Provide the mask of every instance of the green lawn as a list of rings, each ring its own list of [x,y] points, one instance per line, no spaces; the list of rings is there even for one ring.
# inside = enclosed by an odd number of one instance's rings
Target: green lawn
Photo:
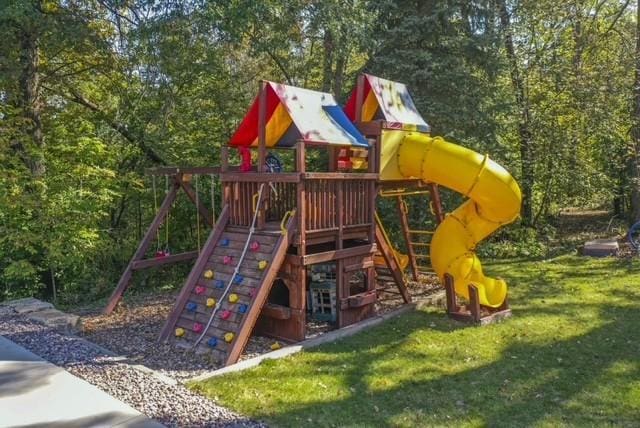
[[[281,360],[268,362],[255,369],[214,379],[192,386],[228,407],[276,426],[431,426],[638,426],[640,422],[640,260],[593,259],[564,256],[552,260],[499,263],[488,265],[486,270],[509,280],[514,317],[500,324],[481,327],[470,327],[448,320],[442,311],[431,309],[410,313],[353,337]]]

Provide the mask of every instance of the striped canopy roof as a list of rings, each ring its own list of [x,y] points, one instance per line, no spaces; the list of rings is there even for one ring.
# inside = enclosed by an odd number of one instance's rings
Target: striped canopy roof
[[[367,141],[349,119],[331,94],[319,92],[271,82],[265,82],[266,100],[266,147],[290,147],[300,140],[311,143],[368,147]],[[258,143],[259,99],[258,95],[228,144],[232,146],[256,147]]]
[[[365,122],[380,119],[397,124],[407,125],[420,131],[429,132],[430,128],[417,110],[405,84],[396,82],[366,74],[364,74],[364,89],[362,101],[362,121]],[[353,89],[345,107],[345,111],[347,115],[351,120],[355,121],[357,96],[357,89]]]

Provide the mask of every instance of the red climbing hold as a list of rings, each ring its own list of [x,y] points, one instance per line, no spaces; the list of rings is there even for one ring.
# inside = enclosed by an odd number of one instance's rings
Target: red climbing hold
[[[221,318],[224,320],[226,320],[230,318],[231,314],[231,312],[227,310],[224,310],[221,314]]]
[[[253,241],[250,245],[250,249],[253,251],[258,251],[260,247],[260,246],[259,242],[255,241]]]
[[[195,294],[200,295],[204,293],[205,291],[205,287],[201,286],[196,286],[194,290]]]
[[[223,257],[223,264],[225,265],[229,265],[231,263],[232,259],[232,257],[227,255]]]
[[[199,323],[194,323],[193,327],[193,331],[196,333],[198,333],[202,332],[204,327],[203,324]]]

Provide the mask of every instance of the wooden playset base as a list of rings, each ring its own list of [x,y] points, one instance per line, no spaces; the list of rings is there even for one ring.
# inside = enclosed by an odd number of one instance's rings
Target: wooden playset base
[[[447,313],[449,317],[455,320],[467,323],[482,325],[490,324],[502,320],[511,316],[512,314],[508,304],[507,297],[499,308],[492,308],[479,303],[478,291],[477,287],[472,284],[468,285],[469,295],[469,303],[462,305],[458,304],[458,299],[455,292],[453,279],[450,274],[445,274],[444,281],[444,285],[446,296],[446,301]]]
[[[199,352],[206,352],[224,366],[237,362],[253,331],[290,343],[305,339],[309,304],[323,305],[321,315],[335,321],[338,329],[373,316],[381,292],[389,293],[391,285],[406,304],[411,301],[403,271],[409,267],[414,280],[433,267],[449,266],[465,257],[475,257],[472,251],[477,242],[467,238],[484,236],[512,218],[518,189],[496,164],[471,151],[428,136],[429,127],[419,115],[404,85],[371,76],[361,76],[344,111],[331,95],[263,81],[259,94],[228,145],[239,149],[242,165],[230,168],[228,147],[222,147],[220,168],[160,168],[150,173],[165,176],[171,185],[153,221],[117,285],[104,312],[111,313],[127,289],[136,270],[196,259],[158,339]],[[179,190],[184,191],[211,232],[203,246],[196,251],[147,257],[154,237],[167,217]],[[505,303],[498,311],[482,306],[475,286],[470,286],[471,304],[458,306],[453,286],[454,277],[445,274],[449,315],[453,318],[482,324],[511,314]],[[190,182],[193,174],[217,175],[222,189],[221,211],[216,221],[211,210],[203,206]],[[376,211],[378,198],[395,198],[401,233],[408,253],[404,256],[395,249]],[[462,214],[443,215],[437,184],[428,178],[433,171],[435,178],[470,196]],[[307,150],[322,150],[327,162],[326,171],[308,171]],[[505,219],[481,218],[473,198],[485,204],[502,191],[504,197],[484,211],[501,215]],[[294,163],[287,169],[273,152],[267,153],[267,149],[294,150]],[[331,280],[313,283],[313,269],[330,263]],[[420,198],[415,212],[411,212],[406,200]],[[250,147],[256,149],[257,165],[251,165]],[[433,232],[448,223],[445,235]],[[424,226],[431,211],[431,229]],[[435,159],[426,158],[424,153],[434,153]],[[459,169],[451,172],[449,162]]]

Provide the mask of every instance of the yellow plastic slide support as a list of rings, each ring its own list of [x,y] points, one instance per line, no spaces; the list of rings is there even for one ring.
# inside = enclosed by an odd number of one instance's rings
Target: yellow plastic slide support
[[[407,132],[402,139],[398,139],[397,156],[398,172],[405,177],[415,177],[447,187],[470,198],[446,217],[436,230],[431,242],[431,260],[434,270],[442,278],[446,272],[453,276],[456,293],[468,298],[468,285],[473,284],[478,288],[480,303],[490,307],[498,307],[504,302],[507,292],[507,286],[504,280],[487,277],[483,273],[480,261],[474,252],[476,245],[502,225],[510,223],[519,216],[521,201],[521,191],[513,177],[502,167],[490,159],[464,147],[450,143],[441,138],[414,132]]]

